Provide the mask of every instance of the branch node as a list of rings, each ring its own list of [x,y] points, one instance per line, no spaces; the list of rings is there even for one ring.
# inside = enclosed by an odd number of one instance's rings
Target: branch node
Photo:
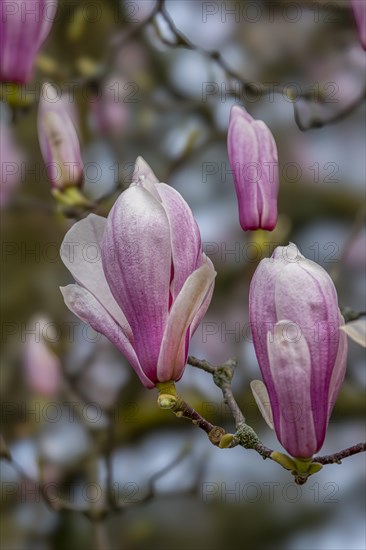
[[[214,426],[210,431],[208,434],[208,437],[211,443],[217,446],[219,445],[222,438],[226,434],[225,430],[221,427],[217,426]]]
[[[259,441],[258,437],[254,430],[249,426],[245,424],[244,424],[237,430],[236,434],[235,434],[239,441],[242,446],[247,449],[253,449]]]

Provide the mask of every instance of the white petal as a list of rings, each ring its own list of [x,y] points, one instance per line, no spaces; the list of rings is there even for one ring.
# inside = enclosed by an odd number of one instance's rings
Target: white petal
[[[95,297],[86,289],[76,284],[60,288],[66,305],[75,315],[88,324],[95,330],[108,338],[126,358],[137,373],[143,384],[147,387],[153,387],[154,385],[146,376],[142,370],[135,352],[131,343],[128,337],[121,326],[119,326],[109,313]]]
[[[340,329],[346,333],[350,338],[363,347],[366,347],[366,319],[357,319],[359,320],[352,321],[340,327]]]
[[[159,183],[158,179],[155,175],[151,168],[145,160],[140,156],[136,160],[134,170],[131,186],[141,185],[153,195],[156,200],[161,201],[159,194],[155,186],[155,183]]]
[[[264,383],[260,380],[255,380],[250,383],[251,389],[256,402],[261,413],[268,426],[273,430],[274,428],[273,422],[273,418],[271,406],[267,389]]]
[[[102,265],[101,256],[101,242],[104,234],[106,219],[91,213],[89,216],[73,225],[66,235],[62,243],[60,252],[62,261],[69,270],[77,282],[91,292],[124,330],[125,329],[132,339],[132,333],[125,316],[113,296],[105,277]]]

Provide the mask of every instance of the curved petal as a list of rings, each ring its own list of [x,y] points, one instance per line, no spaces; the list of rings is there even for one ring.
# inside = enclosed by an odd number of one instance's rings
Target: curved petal
[[[132,330],[135,341],[134,346],[141,365],[149,378],[154,379],[162,339],[168,313],[171,264],[170,227],[163,207],[143,186],[132,186],[121,195],[113,207],[108,217],[102,244],[102,260],[105,276],[115,299],[123,311]]]
[[[170,228],[173,269],[173,276],[170,287],[173,301],[179,293],[185,281],[190,274],[201,265],[201,258],[202,250],[200,232],[191,210],[187,203],[177,191],[171,187],[163,183],[159,183],[155,186],[158,192],[167,216]]]
[[[182,289],[172,306],[165,329],[160,352],[157,368],[157,376],[159,381],[163,382],[171,380],[177,380],[181,377],[186,361],[186,337],[187,331],[202,303],[216,275],[216,273],[208,263],[205,264],[189,276],[184,284]]]
[[[69,309],[83,321],[87,323],[98,332],[104,335],[111,343],[115,345],[126,358],[138,375],[142,383],[149,388],[155,386],[142,370],[135,352],[127,336],[122,329],[94,296],[86,289],[76,284],[73,285],[69,285],[60,289],[63,295],[65,303]]]
[[[101,244],[105,229],[106,219],[100,216],[93,214],[89,214],[86,218],[74,224],[65,236],[60,249],[61,258],[63,262],[73,276],[75,281],[92,293],[115,320],[123,329],[130,339],[132,339],[132,332],[129,326],[126,318],[114,298],[111,292],[104,273],[101,257]]]
[[[281,271],[276,279],[275,294],[276,311],[278,320],[285,319],[291,319],[301,330],[302,335],[306,340],[310,352],[312,368],[311,387],[312,404],[314,411],[315,427],[318,440],[324,440],[327,423],[328,407],[327,401],[331,376],[339,345],[339,314],[336,291],[333,282],[326,271],[315,263],[309,260],[300,258],[297,262],[287,264]]]
[[[160,202],[160,197],[155,188],[155,184],[159,182],[158,178],[155,175],[151,168],[145,160],[140,156],[136,160],[133,173],[132,182],[131,186],[141,185],[149,191],[154,197],[156,199]]]
[[[211,302],[215,284],[215,282],[213,281],[203,301],[192,322],[190,329],[190,336],[192,337],[202,320],[207,311],[208,308]],[[202,264],[208,263],[211,268],[215,271],[214,265],[211,260],[205,255],[207,254],[202,253]]]
[[[311,457],[320,447],[323,441],[318,441],[315,432],[310,390],[312,374],[310,353],[305,337],[300,337],[295,341],[289,340],[286,336],[286,327],[293,322],[284,320],[276,324],[273,335],[269,332],[267,336],[267,343],[270,368],[277,399],[280,404],[280,412],[279,421],[274,422],[276,433],[282,445],[293,457]]]
[[[271,405],[268,392],[266,387],[264,383],[260,380],[253,380],[250,384],[253,396],[264,419],[267,424],[272,430],[274,429],[272,412]]]

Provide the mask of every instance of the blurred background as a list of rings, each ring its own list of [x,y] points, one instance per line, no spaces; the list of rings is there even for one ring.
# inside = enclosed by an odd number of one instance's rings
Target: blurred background
[[[222,450],[210,445],[204,433],[156,406],[156,392],[145,390],[118,350],[68,312],[58,288],[73,282],[58,253],[63,237],[75,221],[75,213],[61,211],[52,195],[37,139],[37,106],[42,82],[51,82],[65,98],[79,133],[84,164],[85,194],[98,203],[98,211],[106,215],[119,192],[130,184],[135,158],[142,154],[159,178],[176,188],[190,204],[201,231],[204,248],[218,271],[213,302],[191,343],[190,354],[220,364],[234,355],[239,359],[232,389],[248,420],[268,447],[282,449],[261,418],[249,389],[249,381],[260,376],[249,329],[248,287],[256,265],[278,245],[294,241],[305,256],[321,264],[335,280],[341,308],[365,311],[365,66],[366,62],[349,0],[205,2],[190,0],[157,1],[60,0],[54,25],[36,60],[33,77],[24,90],[27,105],[15,107],[1,101],[1,278],[1,384],[3,441],[1,445],[2,507],[1,539],[3,549],[208,549],[362,550],[365,546],[365,456],[361,454],[325,468],[305,485],[296,487],[291,476],[277,465],[241,448]],[[280,218],[275,232],[243,233],[239,227],[236,197],[226,149],[226,136],[230,109],[233,104],[243,105],[253,117],[263,120],[273,132],[278,148],[281,180],[279,204]],[[329,426],[322,454],[329,454],[365,439],[365,388],[364,349],[350,340],[347,376]],[[209,420],[233,431],[233,421],[210,375],[188,366],[178,388],[185,399]],[[108,485],[124,506],[103,516],[100,512],[107,500]],[[45,504],[41,487],[49,487],[54,510]],[[4,162],[16,163],[15,174],[3,173]]]

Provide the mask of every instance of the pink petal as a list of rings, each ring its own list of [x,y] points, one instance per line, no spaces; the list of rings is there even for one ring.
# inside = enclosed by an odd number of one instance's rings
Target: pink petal
[[[258,228],[260,224],[260,213],[258,210],[258,187],[253,177],[247,177],[252,173],[248,165],[250,163],[258,164],[259,154],[259,149],[255,131],[252,124],[248,120],[249,114],[235,105],[231,110],[227,141],[229,158],[231,167],[234,173],[234,180],[238,201],[240,225],[245,230]]]
[[[169,290],[171,271],[171,261],[170,228],[164,208],[147,190],[140,186],[133,186],[122,193],[109,214],[102,245],[102,259],[105,276],[115,299],[124,313],[135,337],[135,350],[147,376],[152,379],[156,373],[156,366],[169,308]]]
[[[189,206],[179,193],[171,187],[163,183],[160,183],[155,186],[159,194],[169,222],[173,266],[174,272],[170,288],[173,301],[179,293],[185,281],[190,274],[201,265],[201,261],[202,249],[199,229]]]
[[[296,341],[289,341],[286,336],[286,330],[291,321],[283,320],[276,324],[273,334],[268,333],[267,340],[270,369],[277,398],[280,405],[280,413],[279,422],[275,421],[276,434],[284,447],[293,457],[311,457],[319,448],[315,432],[310,390],[312,372],[310,353],[305,338],[301,337]]]
[[[215,283],[213,281],[199,309],[195,315],[190,328],[190,336],[192,337],[201,322],[203,318],[206,313],[211,301],[213,295]],[[215,270],[212,261],[202,252],[202,264],[208,263],[212,270]]]
[[[337,398],[345,377],[347,362],[348,343],[346,333],[340,330],[340,334],[339,345],[337,354],[331,378],[330,383],[329,389],[328,408],[328,422],[330,417]],[[347,326],[344,323],[344,319],[339,312],[340,325]],[[340,326],[341,330],[344,327]]]
[[[159,381],[178,380],[183,372],[186,360],[186,337],[187,331],[202,303],[216,275],[216,273],[208,263],[205,264],[189,276],[177,298],[174,302],[169,315],[163,338],[158,362],[157,373]]]
[[[301,329],[302,339],[306,339],[311,358],[311,386],[312,406],[314,411],[315,425],[318,441],[323,441],[327,425],[329,384],[339,344],[339,324],[337,294],[332,280],[324,269],[307,259],[299,259],[299,262],[289,263],[284,267],[276,278],[275,293],[276,314],[278,319],[290,319]]]
[[[138,375],[141,381],[146,387],[151,388],[154,386],[153,382],[148,378],[142,370],[135,352],[127,336],[122,329],[97,299],[86,289],[76,284],[69,285],[60,289],[63,295],[66,304],[69,309],[83,321],[90,325],[95,330],[105,336],[111,343],[115,345],[126,358]]]

